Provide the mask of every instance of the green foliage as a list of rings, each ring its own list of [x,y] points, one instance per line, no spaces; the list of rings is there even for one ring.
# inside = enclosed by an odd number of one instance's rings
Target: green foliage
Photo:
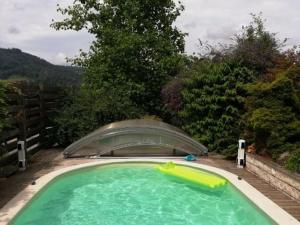
[[[182,106],[182,97],[181,92],[184,86],[184,82],[182,78],[175,78],[172,80],[164,86],[161,92],[162,99],[164,106],[163,110],[164,110],[164,120],[176,126],[180,126],[182,125],[180,120],[178,117],[178,113]]]
[[[282,42],[276,38],[276,34],[270,32],[265,29],[264,22],[260,14],[258,15],[252,14],[252,22],[248,25],[243,27],[242,33],[235,36],[234,40],[235,42],[233,46],[231,46],[230,52],[231,56],[235,61],[239,61],[245,66],[254,71],[259,75],[275,65],[276,58],[280,55],[280,50],[283,46],[286,40]]]
[[[300,54],[296,47],[285,52],[280,52],[285,42],[276,38],[276,34],[270,32],[266,30],[261,15],[252,15],[253,21],[247,26],[243,27],[242,32],[236,35],[233,44],[229,46],[220,44],[218,47],[207,44],[200,43],[205,51],[200,53],[200,58],[205,62],[209,59],[213,66],[207,66],[205,71],[199,67],[193,70],[200,74],[205,73],[209,74],[204,80],[214,79],[210,82],[206,83],[200,80],[199,85],[195,93],[194,87],[187,85],[183,94],[183,101],[189,101],[184,103],[176,103],[183,106],[181,114],[184,118],[185,128],[200,141],[206,144],[212,149],[225,149],[226,153],[236,152],[236,147],[235,143],[239,133],[246,139],[248,143],[254,143],[260,153],[269,153],[275,160],[284,152],[295,152],[299,151],[300,129],[300,63]],[[226,86],[226,80],[221,81],[215,79],[216,67],[227,62],[228,60],[252,70],[255,78],[242,88],[248,91],[238,95],[239,81],[232,80],[230,84],[238,86],[232,88],[237,92],[233,95],[240,99],[246,95],[246,108],[243,110],[244,100],[241,100],[241,105],[235,110],[236,114],[232,114],[230,118],[235,118],[235,124],[229,122],[230,132],[225,132],[227,127],[224,121],[219,122],[224,115],[219,114],[219,117],[213,117],[214,114],[212,109],[217,110],[219,105],[215,103],[215,92],[208,92],[207,90],[221,83]],[[295,170],[298,154],[292,154],[288,161],[287,168]],[[219,140],[223,141],[222,137],[232,137],[232,142],[226,141],[225,148]],[[225,99],[225,95],[217,94]],[[222,110],[227,117],[226,110]],[[223,105],[221,109],[227,109]],[[240,116],[245,112],[244,116]],[[230,88],[225,88],[230,91]],[[242,122],[244,118],[245,123]]]
[[[7,116],[7,106],[5,97],[6,85],[8,84],[4,83],[6,82],[0,81],[0,133],[7,124],[7,120],[6,122]]]
[[[292,153],[287,162],[285,167],[290,170],[296,172],[300,173],[300,150],[299,150],[292,152]]]
[[[281,69],[274,74],[275,79],[271,81],[258,81],[246,87],[249,95],[246,102],[247,110],[246,120],[247,120],[249,127],[248,133],[252,133],[252,137],[255,142],[257,147],[260,152],[269,152],[275,160],[280,154],[286,151],[290,151],[290,152],[299,150],[300,144],[300,97],[299,92],[300,88],[299,84],[300,72],[300,67],[291,63],[292,65],[285,69]],[[294,162],[292,159],[288,161],[289,168],[292,168],[291,164]]]
[[[88,53],[81,52],[81,56],[72,60],[75,65],[83,67],[85,72],[83,84],[79,90],[74,90],[64,104],[62,113],[56,120],[60,145],[66,145],[98,127],[107,123],[125,119],[142,117],[144,115],[157,115],[177,125],[179,124],[198,141],[208,146],[210,150],[221,152],[232,158],[236,152],[236,145],[238,138],[246,138],[249,143],[254,142],[260,152],[269,152],[275,160],[281,153],[289,151],[290,155],[285,168],[299,172],[300,108],[300,53],[292,52],[282,54],[281,49],[284,43],[277,39],[276,35],[266,30],[261,15],[252,15],[253,21],[234,37],[234,44],[219,49],[209,45],[208,52],[198,58],[184,57],[184,35],[173,24],[183,9],[182,5],[177,6],[172,0],[134,0],[122,1],[106,0],[102,1],[88,0],[75,0],[73,4],[66,8],[59,8],[58,11],[65,16],[64,20],[51,24],[57,30],[88,30],[95,38]]]
[[[26,80],[30,82],[44,83],[52,85],[59,85],[59,86],[79,84],[81,81],[81,70],[77,67],[64,66],[60,66],[54,65],[44,60],[32,55],[25,53],[18,49],[4,49],[0,48],[0,79],[11,80]]]
[[[129,99],[125,96],[120,95],[119,90],[113,89],[108,93],[96,92],[89,92],[75,89],[71,89],[63,104],[63,107],[55,121],[57,129],[57,136],[58,138],[57,142],[62,146],[66,146],[81,137],[102,125],[121,120],[137,118],[144,114],[144,112],[139,111],[139,109],[133,105]]]
[[[163,117],[165,121],[170,123],[176,126],[182,126],[182,124],[181,120],[178,116],[178,112],[181,110],[182,106],[182,97],[181,92],[184,87],[184,77],[187,73],[194,65],[197,58],[189,56],[185,57],[185,58],[181,67],[181,70],[177,76],[172,79],[165,85],[163,87],[161,91],[161,96],[163,104],[163,113],[164,111]]]
[[[182,6],[176,7],[175,3],[171,0],[157,1],[142,1],[138,0],[118,1],[106,0],[102,2],[89,0],[90,1],[75,1],[73,5],[65,9],[58,9],[62,14],[68,17],[61,22],[57,22],[51,25],[57,29],[71,29],[76,30],[87,29],[91,34],[95,36],[95,40],[92,45],[88,53],[82,53],[81,57],[74,60],[74,63],[83,66],[86,71],[84,79],[85,90],[93,92],[98,92],[99,90],[104,93],[111,90],[111,88],[125,90],[118,93],[127,97],[132,103],[150,114],[155,114],[160,111],[161,105],[159,96],[160,96],[161,87],[173,76],[177,74],[182,58],[180,54],[184,51],[184,35],[177,28],[172,26],[173,23],[180,14]]]
[[[118,1],[107,0],[103,1],[87,0],[89,1],[75,1],[74,4],[64,9],[57,9],[66,17],[63,21],[53,23],[52,26],[57,29],[69,29],[76,30],[87,29],[95,38],[88,53],[82,53],[79,58],[74,59],[73,63],[83,67],[85,71],[84,80],[81,90],[83,97],[79,97],[74,100],[69,109],[65,108],[63,116],[66,120],[59,120],[61,125],[61,132],[65,132],[70,140],[81,135],[96,127],[115,120],[137,117],[147,114],[160,116],[162,109],[160,94],[162,86],[179,72],[183,59],[181,54],[184,50],[184,34],[172,25],[183,9],[181,4],[178,8],[172,0],[154,1],[142,1],[138,0]],[[75,118],[68,122],[68,117]],[[76,130],[71,131],[73,126]],[[81,115],[79,119],[77,114]]]
[[[225,63],[213,63],[208,60],[199,60],[191,70],[187,71],[184,87],[182,91],[182,110],[178,113],[183,121],[183,128],[197,140],[202,143],[208,146],[209,150],[217,150],[223,152],[227,150],[229,155],[231,154],[230,150],[235,146],[243,127],[240,119],[244,112],[243,108],[244,100],[244,95],[243,84],[253,81],[253,73],[246,68],[230,62]]]
[[[260,77],[264,73],[275,66],[277,59],[282,55],[281,51],[285,44],[286,39],[282,41],[278,39],[275,33],[272,33],[265,28],[264,22],[261,12],[259,15],[251,14],[252,20],[249,25],[243,26],[241,32],[234,35],[233,39],[233,43],[228,45],[220,43],[217,45],[207,43],[209,42],[204,42],[200,41],[200,48],[199,57],[206,59],[208,58],[217,63],[226,61],[229,59],[255,72],[256,77]]]

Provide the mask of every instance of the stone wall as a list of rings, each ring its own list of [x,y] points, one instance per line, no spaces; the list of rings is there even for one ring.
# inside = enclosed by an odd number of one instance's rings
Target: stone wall
[[[259,156],[252,154],[247,154],[246,165],[246,169],[250,172],[255,174],[262,179],[269,183],[277,189],[282,191],[294,199],[300,202],[300,176],[296,174],[293,174],[285,170],[276,164],[266,160]]]

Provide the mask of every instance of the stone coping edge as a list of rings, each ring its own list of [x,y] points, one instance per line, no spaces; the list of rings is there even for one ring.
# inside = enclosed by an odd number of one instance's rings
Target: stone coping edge
[[[141,163],[165,163],[171,161],[168,159],[151,159],[137,158],[135,159],[98,159],[94,162],[83,163],[83,164],[66,167],[49,173],[36,180],[36,184],[27,186],[24,190],[19,193],[4,206],[0,210],[0,225],[7,225],[36,194],[51,181],[56,177],[71,171],[89,167],[118,163],[126,163],[130,162]],[[178,160],[172,160],[174,163],[204,170],[217,174],[225,178],[268,216],[279,225],[300,225],[299,221],[276,204],[244,180],[239,180],[237,175],[231,173],[222,169],[197,163]]]

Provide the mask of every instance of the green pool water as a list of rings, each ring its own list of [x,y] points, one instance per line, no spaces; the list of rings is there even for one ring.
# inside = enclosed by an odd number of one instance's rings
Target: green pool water
[[[64,175],[57,178],[43,189],[18,215],[10,224],[15,225],[125,225],[217,225],[266,225],[274,223],[251,203],[230,184],[220,190],[214,191],[162,174],[156,170],[154,165],[148,164],[116,164],[75,171]]]

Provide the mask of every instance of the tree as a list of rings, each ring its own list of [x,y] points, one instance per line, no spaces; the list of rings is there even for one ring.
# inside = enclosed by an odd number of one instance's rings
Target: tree
[[[211,44],[208,42],[199,40],[199,46],[200,48],[199,57],[204,59],[208,58],[217,63],[225,61],[229,59],[238,63],[254,71],[257,78],[266,72],[274,66],[278,58],[281,54],[282,47],[285,45],[286,39],[282,41],[276,37],[276,33],[273,33],[267,30],[265,26],[265,21],[262,17],[261,12],[259,15],[251,14],[253,20],[247,25],[242,27],[241,32],[235,34],[232,40],[233,41],[230,45],[219,43],[217,45]]]
[[[172,77],[177,74],[181,59],[181,54],[184,50],[184,34],[172,25],[183,9],[182,5],[176,6],[172,0],[155,1],[151,0],[133,0],[123,1],[107,0],[103,1],[89,0],[76,0],[74,4],[64,9],[60,8],[57,10],[68,17],[60,22],[53,23],[52,26],[57,29],[69,29],[76,30],[87,29],[90,33],[94,35],[95,39],[88,53],[82,53],[81,56],[73,61],[77,65],[83,66],[86,70],[84,81],[84,85],[87,91],[97,91],[103,89],[103,93],[114,87],[116,92],[120,87],[126,87],[124,92],[118,94],[128,96],[133,105],[148,113],[157,113],[161,107],[159,95],[162,86]]]
[[[107,0],[102,1],[92,0],[75,0],[74,4],[66,8],[57,8],[66,18],[62,21],[53,23],[52,27],[58,30],[77,30],[87,29],[95,38],[88,53],[81,52],[80,56],[71,61],[77,65],[83,67],[85,72],[81,89],[83,97],[73,101],[78,103],[83,118],[85,113],[93,117],[93,127],[117,120],[137,117],[147,114],[161,115],[162,109],[160,92],[163,85],[178,73],[183,59],[182,54],[184,50],[184,35],[173,24],[184,8],[180,3],[178,7],[172,0],[129,0],[125,1]],[[73,112],[78,110],[70,110],[66,109],[64,115],[68,117],[73,117]],[[88,106],[85,105],[90,102]]]
[[[286,41],[287,40],[281,41],[277,39],[276,34],[268,31],[265,27],[265,22],[262,18],[262,14],[257,15],[252,14],[252,20],[249,25],[242,27],[242,34],[236,34],[234,38],[234,43],[230,49],[230,54],[232,58],[236,61],[241,61],[242,65],[248,67],[248,68],[257,72],[257,75],[264,73],[269,69],[273,67],[277,58],[280,54],[280,51]]]

